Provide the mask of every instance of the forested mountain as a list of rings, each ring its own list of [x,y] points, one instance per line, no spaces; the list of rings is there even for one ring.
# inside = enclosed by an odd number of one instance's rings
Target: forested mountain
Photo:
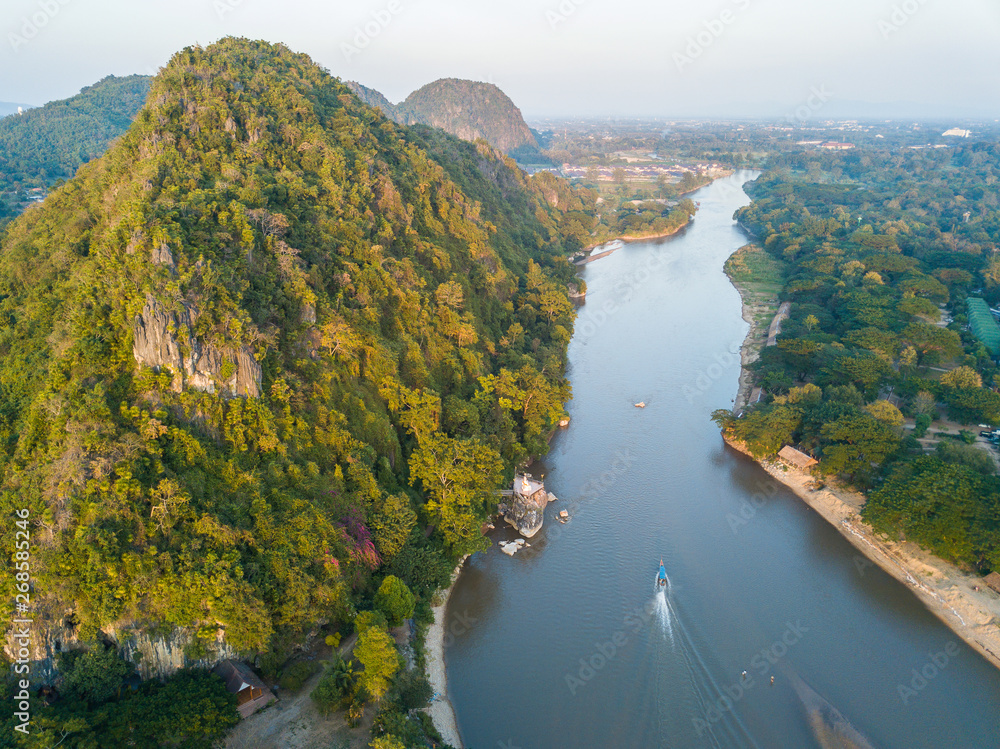
[[[104,153],[111,141],[126,131],[145,100],[152,79],[148,76],[133,75],[125,77],[108,76],[92,86],[85,87],[75,96],[25,111],[21,116],[0,119],[0,190],[6,190],[12,185],[46,186],[58,178],[70,178],[81,164]]]
[[[402,124],[422,124],[438,127],[465,140],[473,141],[482,138],[497,148],[507,153],[524,148],[537,150],[537,142],[518,109],[506,94],[493,84],[489,83],[448,78],[430,83],[413,92],[401,103],[393,106],[381,93],[355,82],[347,83],[358,96],[371,105],[381,108],[386,115]]]
[[[484,546],[481,532],[498,488],[517,462],[546,451],[546,436],[569,394],[563,371],[574,311],[565,289],[573,274],[559,230],[573,191],[553,202],[502,154],[430,129],[400,127],[366,104],[309,59],[280,45],[228,38],[209,47],[184,49],[153,79],[146,105],[112,148],[10,225],[0,251],[0,461],[3,513],[30,510],[35,616],[86,641],[104,633],[188,631],[197,635],[198,653],[211,652],[219,639],[243,653],[279,652],[317,624],[348,620],[385,574],[392,571],[420,595],[427,595],[450,573],[452,558]],[[16,580],[9,570],[0,577],[4,594],[12,598]],[[4,534],[4,553],[13,554],[13,534]],[[124,86],[139,97],[140,78]]]
[[[16,213],[21,196],[16,192],[28,187],[48,187],[57,180],[71,178],[80,165],[104,153],[110,143],[125,132],[145,100],[151,81],[149,76],[134,75],[125,77],[110,76],[67,99],[48,103],[44,106],[27,110],[21,115],[0,119],[0,201],[0,224],[6,214]]]
[[[821,460],[818,469],[871,492],[862,515],[878,530],[898,536],[899,531],[947,559],[985,571],[1000,568],[1000,485],[990,445],[975,443],[980,423],[1000,424],[1000,370],[990,351],[969,327],[967,300],[970,295],[1000,302],[1000,260],[995,253],[1000,234],[1000,148],[982,142],[957,148],[785,156],[749,188],[754,202],[736,213],[787,277],[781,299],[791,302],[791,317],[783,325],[776,345],[765,348],[754,367],[756,382],[765,389],[764,401],[740,419],[721,411],[715,416],[727,431],[759,457],[772,455],[785,444],[798,444]],[[945,420],[969,426],[958,434]]]

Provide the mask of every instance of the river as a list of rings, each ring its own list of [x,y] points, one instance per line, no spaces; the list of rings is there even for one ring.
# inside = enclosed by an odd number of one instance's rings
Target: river
[[[560,500],[548,507],[545,527],[526,550],[510,558],[496,548],[470,558],[455,587],[445,621],[449,689],[466,746],[477,748],[758,747],[762,749],[859,746],[962,749],[1000,747],[1000,673],[962,642],[902,585],[868,562],[831,526],[751,461],[725,446],[709,414],[733,403],[740,369],[738,350],[746,332],[738,294],[721,270],[726,257],[748,240],[731,219],[736,208],[750,202],[740,186],[755,175],[744,171],[702,189],[693,196],[701,207],[691,227],[668,239],[634,243],[586,267],[587,300],[580,312],[569,352],[571,426],[557,435],[544,462],[535,467]],[[661,557],[669,577],[668,593],[656,593],[654,579]],[[565,526],[555,519],[561,508],[572,514]],[[497,530],[493,540],[517,537],[511,530]]]

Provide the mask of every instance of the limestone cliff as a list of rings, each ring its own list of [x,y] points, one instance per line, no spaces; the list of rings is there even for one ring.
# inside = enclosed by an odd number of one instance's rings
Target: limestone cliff
[[[346,82],[356,95],[371,106],[380,108],[387,117],[405,125],[422,124],[440,128],[464,140],[472,141],[483,139],[499,150],[507,152],[526,146],[536,148],[538,144],[533,133],[524,120],[520,110],[506,94],[493,83],[447,78],[430,83],[413,92],[401,103],[393,105],[379,92],[355,82]]]
[[[212,393],[218,392],[232,396],[259,397],[262,374],[260,366],[246,345],[228,352],[190,335],[198,311],[189,304],[182,305],[180,311],[168,312],[164,305],[150,295],[141,313],[136,317],[133,329],[133,356],[138,364],[160,369],[167,366],[174,374],[173,389],[178,392],[188,387]]]
[[[184,629],[177,629],[165,634],[154,634],[132,625],[115,628],[106,628],[99,637],[115,644],[124,659],[134,664],[139,677],[164,679],[183,668],[192,667],[210,668],[223,659],[240,657],[221,637],[208,643],[198,640],[192,632]],[[33,682],[37,684],[51,684],[58,678],[58,658],[60,653],[82,647],[72,616],[67,616],[62,622],[46,621],[42,618],[36,618],[32,630],[30,653]],[[3,648],[7,656],[13,658],[17,651],[9,632]]]

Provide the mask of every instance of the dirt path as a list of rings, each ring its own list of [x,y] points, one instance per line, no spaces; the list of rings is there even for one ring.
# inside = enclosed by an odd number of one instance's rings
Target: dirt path
[[[283,695],[278,702],[240,722],[227,738],[225,745],[226,749],[330,749],[334,747],[346,746],[352,749],[363,749],[369,744],[371,724],[376,711],[374,706],[367,706],[363,720],[357,729],[351,729],[345,724],[344,711],[339,710],[324,716],[319,712],[310,696],[323,674],[323,669],[313,675],[296,694]],[[343,657],[349,658],[356,641],[356,635],[350,635],[338,649]]]
[[[781,304],[777,313],[771,323],[768,334],[768,338],[766,346],[776,346],[776,337],[780,334],[782,322],[790,316],[790,302],[785,301]]]

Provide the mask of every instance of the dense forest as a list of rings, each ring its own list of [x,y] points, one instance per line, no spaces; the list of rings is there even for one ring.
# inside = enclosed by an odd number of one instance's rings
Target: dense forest
[[[1000,299],[1000,258],[995,254],[1000,231],[1000,147],[977,142],[956,148],[797,154],[774,158],[774,168],[749,186],[754,201],[736,215],[782,269],[785,283],[781,298],[791,302],[791,318],[784,323],[776,346],[765,348],[753,371],[767,397],[739,419],[722,410],[715,417],[731,437],[745,442],[756,457],[771,456],[785,444],[795,444],[817,457],[822,474],[836,475],[869,493],[863,516],[876,530],[917,541],[942,557],[984,571],[1000,568],[1000,482],[989,444],[974,445],[979,424],[1000,423],[999,369],[987,346],[968,329],[967,297],[982,297],[995,305]],[[968,427],[948,432],[946,419]]]
[[[209,47],[184,49],[153,81],[145,107],[111,149],[7,227],[0,256],[0,501],[4,515],[31,512],[33,611],[97,655],[102,642],[180,630],[191,634],[190,659],[208,658],[221,640],[272,674],[307,632],[358,632],[364,669],[347,701],[414,693],[395,681],[395,651],[386,667],[385,627],[416,608],[418,617],[460,556],[488,545],[481,532],[515,466],[547,450],[547,437],[570,394],[563,370],[574,313],[566,287],[575,276],[566,256],[581,243],[564,229],[588,212],[592,197],[549,179],[532,180],[486,143],[468,143],[429,127],[399,127],[305,57],[278,45],[227,38]],[[67,700],[46,720],[76,729],[64,746],[98,746],[100,731],[138,737],[97,707],[110,699],[130,700],[137,716],[155,708],[157,691],[121,697],[80,692],[92,725]],[[398,733],[410,729],[400,706],[381,721]],[[12,599],[16,577],[7,567],[0,584]],[[219,702],[215,727],[229,724],[232,710]],[[208,679],[196,687],[217,702],[219,686]],[[6,535],[3,553],[13,555],[13,536]]]
[[[58,181],[72,177],[80,165],[103,154],[111,142],[126,131],[145,100],[152,79],[147,76],[133,75],[125,77],[110,76],[82,90],[75,96],[26,111],[22,114],[0,119],[0,225],[18,213],[23,206],[24,198],[23,191],[27,188],[46,188]]]

